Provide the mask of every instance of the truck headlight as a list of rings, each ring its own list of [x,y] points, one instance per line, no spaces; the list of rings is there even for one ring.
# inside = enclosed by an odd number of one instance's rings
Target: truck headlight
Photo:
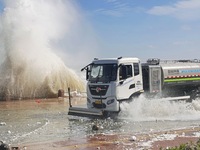
[[[109,105],[113,103],[114,103],[114,101],[116,100],[112,99],[107,101],[107,105]]]

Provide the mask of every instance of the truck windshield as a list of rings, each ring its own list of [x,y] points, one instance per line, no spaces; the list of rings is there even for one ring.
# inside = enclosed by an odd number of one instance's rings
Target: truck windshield
[[[91,73],[90,71],[89,81],[94,82],[101,82],[106,83],[111,81],[115,81],[116,80],[117,72],[117,64],[93,64],[91,67]]]

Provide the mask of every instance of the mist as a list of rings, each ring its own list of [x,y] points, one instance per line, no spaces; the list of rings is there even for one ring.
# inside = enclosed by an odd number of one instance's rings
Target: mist
[[[93,35],[94,35],[92,29],[89,24],[85,21],[80,9],[76,4],[71,1],[57,0],[5,0],[5,8],[1,14],[0,27],[0,52],[1,56],[0,77],[0,98],[7,97],[8,95],[12,97],[55,97],[58,89],[62,89],[66,90],[69,86],[73,90],[83,91],[85,86],[83,80],[75,71],[79,70],[79,67],[88,61],[95,53],[97,47]],[[87,35],[81,35],[87,32]]]

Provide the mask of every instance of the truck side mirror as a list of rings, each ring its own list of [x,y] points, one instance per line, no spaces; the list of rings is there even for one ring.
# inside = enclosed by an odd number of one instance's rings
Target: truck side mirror
[[[127,67],[125,65],[121,65],[120,68],[119,76],[119,80],[123,80],[127,79]]]
[[[90,79],[89,78],[89,75],[91,71],[90,68],[93,63],[91,63],[89,64],[80,70],[82,71],[86,70],[86,80]]]
[[[89,75],[91,71],[87,66],[86,71],[86,80],[88,80],[89,79]]]

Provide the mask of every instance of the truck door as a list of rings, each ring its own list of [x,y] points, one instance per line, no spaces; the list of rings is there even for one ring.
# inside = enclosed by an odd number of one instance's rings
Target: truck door
[[[135,93],[143,91],[143,84],[142,75],[142,71],[140,63],[133,63],[134,76],[135,88]]]
[[[153,66],[153,65],[151,66],[150,64],[149,69],[149,87],[150,93],[160,93],[162,89],[161,88],[161,67],[159,66]]]
[[[131,64],[126,64],[122,65],[119,69],[119,83],[118,83],[116,91],[117,99],[120,100],[128,99],[133,95],[137,93],[137,91],[139,91],[143,89],[142,82],[141,69],[141,65],[140,67],[139,63],[129,63]]]

